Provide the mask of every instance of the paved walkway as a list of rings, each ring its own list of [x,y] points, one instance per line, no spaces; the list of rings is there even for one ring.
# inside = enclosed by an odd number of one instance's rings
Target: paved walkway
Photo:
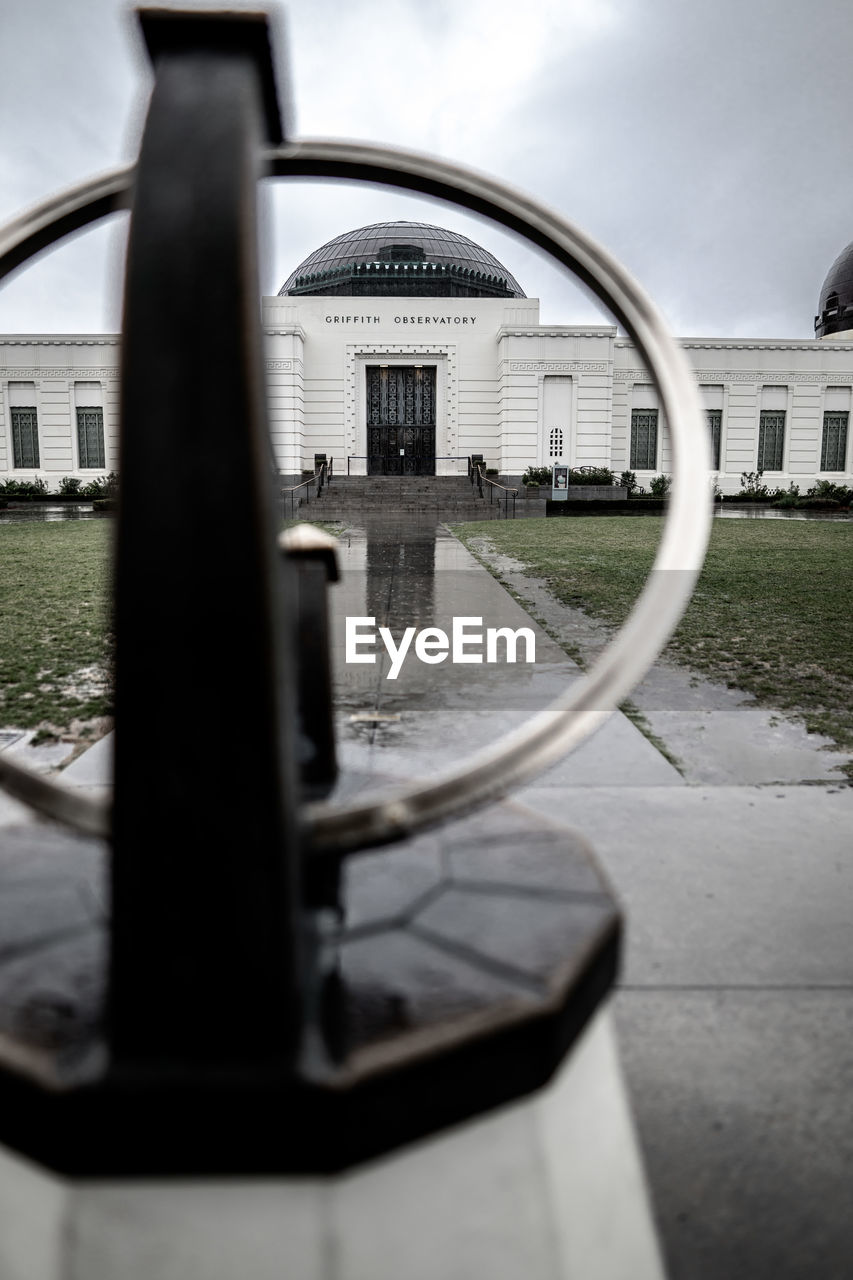
[[[853,795],[836,768],[844,757],[824,750],[800,729],[751,705],[743,696],[659,665],[633,698],[681,766],[676,768],[620,713],[580,750],[514,797],[516,803],[558,816],[587,834],[628,913],[627,955],[616,1007],[621,1046],[672,1280],[841,1280],[853,1274],[853,1203],[849,1191],[853,1161]],[[418,776],[440,769],[523,719],[579,674],[576,665],[446,531],[432,537],[385,525],[344,537],[344,581],[335,591],[341,756],[345,765],[393,777]],[[344,667],[342,620],[347,614],[375,617],[399,638],[403,626],[438,625],[449,631],[452,615],[483,616],[485,626],[532,626],[536,633],[536,666],[424,666],[410,657],[393,683],[384,677],[390,665]],[[553,627],[560,624],[592,648],[603,639],[582,618],[550,603],[524,575],[512,584]]]
[[[853,858],[853,791],[841,784],[835,754],[821,750],[802,731],[747,704],[740,696],[660,666],[634,696],[678,769],[624,715],[616,714],[592,741],[514,797],[513,805],[557,816],[588,836],[628,913],[627,953],[616,1008],[621,1045],[672,1280],[848,1280],[853,1266],[853,1086]],[[366,772],[381,781],[435,773],[525,719],[580,674],[575,664],[448,532],[385,522],[342,538],[343,581],[333,591],[342,796],[363,787]],[[531,627],[537,640],[535,665],[425,665],[409,654],[396,680],[386,679],[391,661],[380,644],[376,664],[345,664],[345,617],[373,617],[399,640],[404,626],[452,628],[453,616],[482,617],[484,627]],[[552,628],[593,649],[603,638],[580,616],[561,609],[510,564],[501,569]],[[65,771],[68,784],[98,788],[109,775],[110,743],[104,740]]]

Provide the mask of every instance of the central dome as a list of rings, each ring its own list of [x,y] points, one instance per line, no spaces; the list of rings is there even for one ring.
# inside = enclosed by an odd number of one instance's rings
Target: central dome
[[[342,234],[315,250],[298,266],[279,291],[279,296],[310,295],[456,297],[526,297],[515,279],[491,253],[459,233],[421,222],[396,221],[376,223]]]

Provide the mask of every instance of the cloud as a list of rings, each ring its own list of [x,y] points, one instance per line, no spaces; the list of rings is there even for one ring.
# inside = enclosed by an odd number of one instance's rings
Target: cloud
[[[851,173],[846,158],[853,83],[847,69],[853,22],[849,0],[620,0],[464,0],[291,0],[276,55],[281,83],[291,82],[298,134],[362,138],[427,151],[493,173],[560,210],[606,244],[647,287],[679,334],[809,337],[820,284],[832,260],[851,237]],[[116,0],[90,0],[74,7],[58,0],[11,7],[0,57],[4,118],[15,123],[0,139],[0,212],[4,216],[64,185],[132,156],[150,76],[129,15]],[[264,265],[263,288],[273,291],[312,249],[343,230],[394,217],[440,222],[484,242],[542,303],[548,321],[592,319],[590,304],[532,251],[459,211],[384,189],[281,186],[270,199],[275,239]],[[0,303],[0,327],[17,329],[16,315],[48,329],[106,325],[104,240],[57,254],[54,297],[46,274]]]

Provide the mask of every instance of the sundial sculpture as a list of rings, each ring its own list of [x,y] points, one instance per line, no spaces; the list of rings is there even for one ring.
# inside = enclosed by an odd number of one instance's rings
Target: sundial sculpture
[[[0,1141],[58,1171],[79,1174],[331,1172],[528,1092],[548,1080],[615,977],[620,927],[617,909],[583,850],[552,829],[457,823],[554,762],[602,723],[647,669],[679,619],[702,561],[711,507],[699,501],[710,467],[702,415],[689,369],[652,305],[605,251],[560,217],[498,183],[434,159],[369,145],[284,139],[264,14],[145,10],[139,16],[156,77],[137,165],[91,180],[27,213],[0,233],[0,275],[63,236],[117,210],[131,208],[121,373],[121,485],[115,567],[116,707],[114,800],[111,807],[26,773],[0,755],[0,783],[54,820],[3,831],[0,874],[24,884],[43,921],[43,941],[0,967]],[[657,384],[673,443],[674,481],[667,523],[652,574],[627,624],[590,673],[548,709],[449,776],[343,806],[307,799],[295,760],[296,687],[323,618],[315,563],[298,552],[282,561],[277,548],[257,297],[255,187],[269,176],[367,180],[453,201],[522,234],[580,277],[609,307],[637,344]],[[45,865],[72,886],[109,887],[109,920],[95,908],[70,921],[37,898]],[[164,723],[207,749],[160,753]],[[422,851],[418,891],[399,873],[400,849]],[[300,729],[318,741],[330,707],[309,705]],[[351,895],[360,902],[360,929],[348,932]],[[504,945],[513,959],[497,969],[490,950]],[[154,485],[167,455],[170,484]],[[424,845],[416,833],[429,826],[438,834]],[[239,725],[239,749],[222,731]]]

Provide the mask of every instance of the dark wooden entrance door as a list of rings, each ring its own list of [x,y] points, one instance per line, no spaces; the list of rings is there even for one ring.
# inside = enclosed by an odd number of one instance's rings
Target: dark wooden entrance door
[[[369,475],[431,475],[435,473],[436,395],[436,371],[434,366],[368,366],[366,370],[367,396],[367,442]]]

